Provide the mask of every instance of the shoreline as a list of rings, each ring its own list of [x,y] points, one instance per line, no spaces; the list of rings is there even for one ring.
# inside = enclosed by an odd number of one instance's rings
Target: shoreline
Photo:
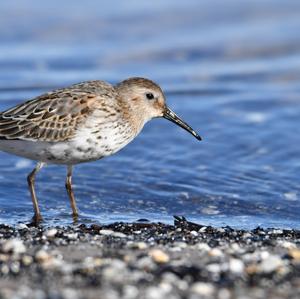
[[[16,228],[0,224],[0,298],[73,298],[145,298],[149,299],[170,298],[218,298],[222,299],[239,298],[300,298],[300,230],[269,229],[239,230],[228,227],[218,228],[196,224],[188,221],[183,217],[175,217],[173,225],[143,222],[133,223],[114,223],[107,225],[78,225],[66,227],[36,227],[23,224]]]

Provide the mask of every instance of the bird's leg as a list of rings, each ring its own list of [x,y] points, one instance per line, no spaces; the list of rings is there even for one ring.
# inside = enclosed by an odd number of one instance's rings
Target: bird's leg
[[[68,193],[71,205],[71,206],[73,213],[74,220],[77,220],[78,214],[78,210],[77,210],[75,198],[74,193],[72,187],[72,176],[73,168],[70,164],[70,166],[68,166],[67,170],[66,185],[66,189]]]
[[[40,212],[36,195],[34,185],[35,181],[35,177],[36,175],[41,169],[44,165],[44,163],[43,162],[39,162],[33,170],[28,176],[27,179],[32,200],[34,209],[34,215],[33,220],[36,222],[40,222],[42,219],[41,213]]]

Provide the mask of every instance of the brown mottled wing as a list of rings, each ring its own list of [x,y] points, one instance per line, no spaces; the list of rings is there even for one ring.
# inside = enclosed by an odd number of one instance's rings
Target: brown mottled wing
[[[93,111],[93,103],[100,99],[94,92],[84,91],[78,89],[72,90],[64,89],[66,90],[58,90],[41,96],[0,113],[0,139],[17,140],[36,140],[54,142],[70,140],[75,134],[75,130],[78,125],[85,120],[88,115]]]

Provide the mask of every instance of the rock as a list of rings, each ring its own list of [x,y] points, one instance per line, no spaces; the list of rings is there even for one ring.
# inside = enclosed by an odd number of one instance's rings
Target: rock
[[[218,294],[217,298],[220,299],[228,299],[232,298],[232,297],[229,290],[224,288],[221,288],[218,293]]]
[[[50,229],[45,232],[45,236],[48,238],[54,238],[57,233],[57,229],[53,228],[51,229]]]
[[[293,249],[297,248],[296,244],[288,241],[279,241],[278,244],[279,245],[284,248],[289,249]]]
[[[296,260],[297,262],[299,261],[300,263],[300,249],[296,248],[298,249],[290,249],[289,252],[289,256],[293,258],[292,259]]]
[[[70,233],[65,236],[68,238],[68,239],[73,241],[78,239],[78,233]]]
[[[279,256],[274,255],[270,255],[270,256],[262,261],[260,265],[259,263],[258,270],[259,272],[268,273],[278,270],[280,267],[284,265],[283,261],[282,260]]]
[[[170,258],[169,257],[166,253],[159,249],[153,249],[149,251],[149,255],[153,260],[154,261],[157,263],[165,263],[169,262]]]
[[[213,284],[209,283],[199,282],[197,282],[193,284],[191,288],[191,292],[192,292],[198,295],[206,298],[208,297],[212,297],[215,291]]]
[[[150,271],[156,268],[157,266],[158,265],[154,263],[152,258],[148,257],[149,256],[145,256],[140,258],[136,261],[136,267],[144,271]]]
[[[221,250],[217,248],[213,248],[208,252],[209,256],[214,257],[219,257],[223,256],[223,254]]]
[[[35,255],[35,259],[40,263],[44,263],[49,261],[52,257],[52,256],[45,251],[44,250],[40,250],[38,251],[37,251]]]
[[[197,247],[199,251],[204,251],[206,252],[212,249],[211,248],[207,243],[199,243],[198,242]]]
[[[229,269],[232,273],[240,275],[240,274],[244,272],[244,264],[241,260],[233,258],[231,258],[229,262]]]
[[[113,230],[103,229],[102,229],[98,232],[102,235],[109,236],[113,234],[115,232]]]
[[[203,226],[205,227],[200,228],[199,231],[201,233],[202,233],[206,232],[207,228],[208,227]]]
[[[198,232],[194,231],[190,231],[190,233],[192,236],[197,237],[198,236]]]
[[[7,241],[2,245],[2,252],[4,253],[21,254],[25,253],[26,252],[26,248],[22,240],[16,239],[11,239]]]
[[[148,248],[148,245],[144,242],[131,242],[128,244],[130,248],[138,249],[140,250],[144,250]]]
[[[124,233],[118,232],[114,232],[112,236],[114,237],[121,238],[126,238],[127,237]]]
[[[62,290],[62,298],[65,299],[75,299],[79,298],[79,295],[77,290],[70,288],[66,288]]]
[[[102,273],[103,277],[104,278],[108,281],[112,282],[113,283],[120,284],[124,283],[125,280],[128,279],[126,265],[123,261],[117,259],[113,259],[111,260],[110,260],[108,265],[104,268]]]
[[[102,235],[109,236],[111,236],[120,238],[124,238],[128,237],[123,233],[119,232],[116,232],[112,230],[103,229],[98,232]]]
[[[28,266],[32,264],[33,260],[33,258],[31,256],[27,255],[25,255],[24,257],[23,255],[22,262],[24,266]]]
[[[129,299],[138,298],[139,292],[137,287],[132,285],[125,285],[123,289],[123,298],[125,299]]]
[[[166,296],[166,291],[163,289],[159,287],[155,286],[150,286],[152,287],[148,287],[145,292],[145,299],[163,299],[168,298],[170,297]]]
[[[216,263],[213,263],[206,266],[206,267],[209,272],[216,273],[220,273],[222,269],[222,266],[220,264]]]
[[[22,223],[20,223],[17,227],[17,229],[21,230],[28,229],[28,226],[26,224]]]

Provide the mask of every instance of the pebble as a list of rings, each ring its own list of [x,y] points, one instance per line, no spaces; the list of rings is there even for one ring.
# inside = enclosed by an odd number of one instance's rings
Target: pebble
[[[17,227],[18,229],[23,230],[28,229],[28,226],[26,224],[22,223],[20,223]]]
[[[199,243],[198,242],[197,247],[199,251],[204,251],[206,252],[212,249],[211,248],[207,243]]]
[[[213,248],[208,252],[209,256],[214,257],[219,257],[223,256],[223,254],[221,250],[217,248]]]
[[[57,233],[57,229],[55,228],[51,228],[53,229],[50,229],[45,232],[45,236],[48,238],[54,238]]]
[[[291,242],[285,241],[280,241],[279,240],[278,245],[284,248],[290,249],[294,249],[297,248],[296,244]]]
[[[127,237],[124,233],[120,232],[116,232],[112,230],[101,229],[99,232],[101,235],[108,236],[110,236],[120,238],[125,238]]]
[[[166,253],[159,249],[153,249],[149,251],[149,255],[156,263],[160,263],[161,264],[169,262],[170,258],[169,257]]]
[[[1,251],[4,253],[21,254],[22,254],[26,252],[26,248],[22,240],[16,239],[12,239],[7,241],[3,244],[2,243],[2,247]]]
[[[222,269],[222,265],[215,263],[213,263],[208,265],[207,264],[206,268],[209,272],[216,273],[220,273]]]
[[[52,256],[46,252],[47,251],[40,249],[42,250],[37,251],[35,255],[35,260],[36,258],[37,262],[41,263],[45,263],[49,262],[52,258]]]
[[[22,261],[23,265],[28,266],[32,264],[33,260],[33,258],[31,256],[27,255],[26,255],[22,257]]]
[[[98,232],[102,235],[109,236],[113,234],[115,233],[113,232],[115,231],[106,229],[102,229]]]
[[[198,232],[197,232],[193,230],[193,231],[190,232],[191,235],[196,237],[197,235],[198,237]]]
[[[229,262],[229,270],[233,273],[239,275],[243,273],[244,271],[244,263],[240,260],[235,258],[231,258]]]
[[[274,255],[270,255],[270,256],[263,260],[259,266],[258,265],[258,270],[259,272],[268,273],[278,270],[279,267],[283,266],[283,262],[281,258],[278,256]]]
[[[215,289],[213,285],[214,284],[201,282],[197,282],[192,285],[191,290],[192,292],[197,294],[198,295],[205,297],[210,297],[214,295]]]
[[[298,262],[300,262],[300,249],[296,248],[298,249],[290,249],[289,252],[289,256],[293,258],[291,259],[293,259]]]
[[[138,250],[143,250],[148,248],[148,245],[144,242],[131,242],[131,243],[130,247],[133,248],[140,249]]]
[[[78,233],[69,233],[71,234],[67,234],[66,237],[70,240],[74,241],[78,239]]]

